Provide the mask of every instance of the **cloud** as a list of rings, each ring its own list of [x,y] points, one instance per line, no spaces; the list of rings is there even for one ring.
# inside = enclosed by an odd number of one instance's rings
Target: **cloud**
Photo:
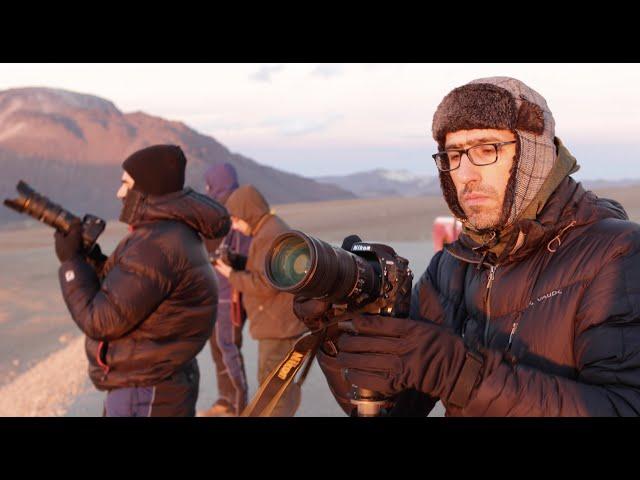
[[[272,75],[281,71],[284,69],[284,65],[277,65],[275,66],[263,66],[257,71],[250,75],[250,80],[256,81],[270,83]]]
[[[285,136],[299,136],[324,131],[334,124],[340,121],[344,115],[336,114],[332,114],[322,118],[313,118],[315,119],[303,118],[283,117],[269,119],[262,123],[263,126],[275,129],[278,134]]]
[[[314,76],[326,78],[343,74],[344,70],[341,64],[319,64],[311,73],[311,75]]]

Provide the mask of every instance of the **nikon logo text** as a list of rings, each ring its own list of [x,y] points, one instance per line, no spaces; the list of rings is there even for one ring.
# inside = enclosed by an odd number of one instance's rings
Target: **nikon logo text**
[[[291,356],[280,369],[278,373],[278,377],[284,381],[287,377],[288,373],[300,363],[303,357],[302,353],[297,352],[293,352]]]
[[[371,250],[371,246],[369,245],[355,245],[352,247],[352,251],[369,251]]]

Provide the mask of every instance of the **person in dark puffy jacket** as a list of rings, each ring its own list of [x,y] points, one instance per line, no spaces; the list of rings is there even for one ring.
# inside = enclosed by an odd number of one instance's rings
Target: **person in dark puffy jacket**
[[[224,416],[239,416],[246,405],[248,390],[243,356],[241,351],[242,343],[242,332],[246,318],[246,313],[241,302],[241,294],[231,286],[227,278],[216,272],[218,283],[218,313],[216,323],[210,339],[211,352],[216,371],[218,398],[209,409],[198,413],[199,416],[209,417]],[[239,187],[236,169],[229,163],[211,165],[204,173],[207,195],[224,205],[230,194]],[[215,258],[217,252],[228,251],[227,260],[233,262],[235,269],[242,270],[247,257],[251,238],[232,228],[224,239],[205,239],[205,244],[211,258]]]
[[[433,117],[433,134],[439,148],[434,156],[439,172],[443,193],[451,211],[464,225],[460,238],[434,255],[426,272],[418,279],[413,289],[410,319],[352,314],[352,331],[332,336],[319,354],[319,362],[340,405],[350,413],[349,389],[352,384],[395,397],[392,415],[427,415],[439,399],[450,416],[637,416],[640,410],[640,226],[630,221],[621,205],[612,200],[600,199],[569,176],[578,169],[577,162],[555,134],[554,121],[545,99],[519,80],[503,77],[478,79],[452,91],[442,101]],[[316,301],[296,299],[295,310],[309,325],[322,319]]]
[[[81,228],[78,224],[66,235],[56,233],[56,252],[61,262],[59,276],[63,297],[74,320],[85,335],[90,377],[97,389],[107,391],[104,415],[109,416],[194,416],[198,390],[199,375],[196,357],[210,337],[216,317],[217,295],[216,280],[201,238],[224,237],[230,228],[230,220],[225,208],[210,198],[183,187],[186,159],[179,146],[156,145],[137,151],[124,161],[122,183],[117,195],[124,202],[120,220],[130,225],[131,233],[121,241],[110,257],[94,258],[89,262],[82,249]]]
[[[230,284],[242,294],[242,301],[247,311],[251,336],[258,341],[258,380],[261,385],[267,378],[269,373],[282,361],[301,335],[306,331],[305,325],[293,314],[293,294],[278,291],[269,284],[265,275],[265,259],[273,241],[279,234],[289,230],[288,225],[278,216],[272,213],[267,202],[259,191],[253,185],[242,185],[230,195],[225,205],[231,215],[233,228],[252,238],[245,269],[239,270],[218,261],[215,266],[219,273],[229,279]],[[294,416],[301,400],[301,390],[299,385],[293,382],[272,411],[272,416]]]

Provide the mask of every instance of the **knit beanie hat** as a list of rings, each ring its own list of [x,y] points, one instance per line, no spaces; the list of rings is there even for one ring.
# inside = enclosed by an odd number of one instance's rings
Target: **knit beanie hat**
[[[504,198],[503,209],[498,228],[502,229],[513,224],[536,196],[553,167],[557,157],[554,141],[555,131],[555,122],[544,98],[521,81],[508,77],[492,77],[474,80],[452,91],[442,100],[433,117],[432,133],[440,151],[444,150],[446,133],[460,130],[481,129],[498,129],[511,130],[516,136],[516,152]],[[439,172],[441,187],[445,198],[452,213],[464,222],[467,218],[459,204],[456,189],[449,172]]]
[[[182,190],[184,186],[185,176],[186,158],[181,148],[175,145],[155,145],[137,151],[131,155],[123,162],[122,167],[135,181],[133,189],[146,194],[159,196]]]

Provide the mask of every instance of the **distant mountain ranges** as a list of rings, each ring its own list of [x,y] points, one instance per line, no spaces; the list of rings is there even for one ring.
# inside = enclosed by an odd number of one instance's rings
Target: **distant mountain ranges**
[[[199,133],[180,122],[170,121],[141,112],[123,113],[111,102],[95,96],[48,88],[22,88],[0,91],[0,192],[1,199],[15,196],[15,184],[21,178],[37,190],[78,215],[89,212],[107,218],[117,218],[121,205],[114,196],[120,182],[122,161],[132,152],[150,145],[164,143],[181,145],[188,159],[186,184],[199,191],[204,191],[203,172],[213,163],[230,162],[237,170],[241,183],[251,183],[261,190],[270,204],[355,198],[354,194],[338,187],[262,165],[240,154],[233,153],[213,138]],[[0,224],[10,221],[20,221],[24,218],[3,206],[0,210]]]
[[[228,162],[236,167],[241,183],[251,183],[257,186],[271,204],[357,198],[426,196],[441,195],[438,176],[412,173],[405,170],[389,170],[381,169],[340,176],[324,176],[311,179],[262,165],[240,154],[231,152],[212,137],[198,133],[181,122],[171,121],[141,112],[123,113],[110,101],[95,96],[49,88],[22,88],[0,91],[0,198],[15,197],[15,184],[21,178],[38,191],[77,214],[92,213],[108,219],[117,217],[122,206],[114,197],[120,182],[121,162],[131,153],[150,145],[161,143],[178,144],[183,148],[188,159],[186,183],[199,191],[204,191],[203,173],[210,164]],[[620,188],[640,185],[640,180],[603,181],[582,181],[590,189]],[[2,206],[0,210],[0,225],[26,219]]]
[[[378,169],[341,176],[324,176],[314,178],[319,182],[335,185],[351,192],[357,196],[364,198],[373,197],[398,196],[402,197],[440,195],[441,193],[439,179],[431,175],[417,174],[404,170],[393,170]]]
[[[418,174],[404,170],[393,170],[377,169],[341,176],[323,176],[314,178],[319,182],[335,185],[351,192],[361,198],[374,197],[386,197],[440,196],[442,194],[438,176]],[[583,186],[590,190],[600,190],[640,186],[640,179],[629,179],[627,180],[581,180]]]

